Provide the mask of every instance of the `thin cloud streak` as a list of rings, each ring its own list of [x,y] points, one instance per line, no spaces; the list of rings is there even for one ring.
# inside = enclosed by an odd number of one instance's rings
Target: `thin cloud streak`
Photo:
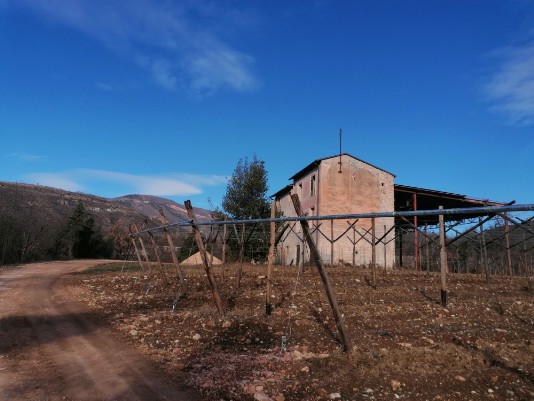
[[[534,124],[534,43],[521,47],[502,49],[494,53],[503,61],[498,69],[490,78],[484,87],[484,92],[488,99],[494,103],[490,109],[505,115],[510,124],[524,126]]]
[[[19,161],[28,162],[37,162],[46,161],[46,157],[44,156],[25,153],[12,153],[8,155],[8,156],[15,159]]]
[[[150,73],[155,83],[168,90],[175,90],[180,83],[195,94],[208,95],[222,89],[244,92],[256,89],[260,84],[252,69],[255,60],[249,55],[239,52],[214,34],[217,29],[209,30],[213,23],[223,26],[244,26],[233,22],[231,13],[214,10],[215,4],[207,8],[202,1],[181,3],[149,0],[132,0],[127,2],[115,0],[16,0],[11,0],[13,6],[22,6],[50,21],[78,30],[99,41],[114,51]]]
[[[27,175],[27,178],[33,183],[40,185],[52,187],[74,192],[82,192],[86,189],[84,186],[66,176],[60,174],[48,173],[35,173]]]
[[[114,193],[106,196],[119,196],[133,193],[158,196],[183,196],[198,195],[203,193],[203,187],[221,185],[226,183],[226,178],[214,175],[172,174],[162,176],[136,175],[118,172],[90,169],[75,169],[62,172],[29,174],[25,177],[30,181],[42,185],[50,186],[72,191],[92,192],[93,185],[90,184],[97,182],[99,186],[106,183],[114,185]]]
[[[97,82],[96,85],[98,89],[105,91],[112,91],[113,89],[114,88],[110,85],[102,82]]]

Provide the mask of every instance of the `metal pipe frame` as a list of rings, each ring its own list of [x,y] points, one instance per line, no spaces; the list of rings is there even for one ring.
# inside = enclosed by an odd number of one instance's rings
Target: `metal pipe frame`
[[[311,221],[349,219],[382,218],[388,218],[422,216],[433,216],[470,215],[477,214],[482,216],[507,212],[528,211],[534,211],[534,204],[520,204],[518,205],[494,206],[490,206],[467,208],[461,208],[411,211],[350,214],[311,216],[305,215],[292,217],[270,218],[243,220],[233,220],[202,222],[193,223],[192,220],[187,220],[142,230],[136,233],[130,234],[133,236],[141,235],[150,232],[158,231],[173,227],[188,227],[194,224],[198,226],[207,226],[231,224],[254,223],[287,222],[296,222],[304,220]]]

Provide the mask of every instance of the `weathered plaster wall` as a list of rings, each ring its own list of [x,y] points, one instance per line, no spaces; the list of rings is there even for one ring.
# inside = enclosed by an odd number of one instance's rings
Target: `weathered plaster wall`
[[[295,181],[292,192],[298,194],[304,212],[310,215],[329,215],[394,211],[394,176],[386,172],[347,155],[343,155],[340,174],[339,157],[322,160],[318,168]],[[313,235],[324,263],[337,265],[345,263],[360,265],[367,265],[371,262],[372,250],[371,245],[361,237],[371,226],[371,219],[360,219],[355,226],[358,231],[350,230],[342,235],[349,226],[346,220],[324,221],[320,224],[320,230],[328,239],[340,237],[333,245],[317,231]],[[280,263],[290,264],[309,260],[309,253],[306,245],[297,237],[302,237],[300,224],[293,224],[293,231],[279,247],[277,256]],[[392,231],[385,237],[386,245],[379,243],[376,248],[377,265],[391,267],[394,263],[394,232]],[[393,218],[380,218],[375,221],[376,238],[380,238],[394,223]],[[285,216],[294,216],[295,212],[289,194],[279,200],[279,205]],[[315,175],[315,192],[311,191],[311,177]],[[370,241],[371,237],[369,233],[364,237]],[[312,227],[319,223],[309,222]],[[352,242],[360,240],[354,247]]]

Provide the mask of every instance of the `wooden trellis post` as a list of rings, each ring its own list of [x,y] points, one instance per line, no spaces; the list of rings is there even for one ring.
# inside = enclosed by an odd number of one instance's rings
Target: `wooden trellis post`
[[[222,263],[223,267],[226,263],[226,257],[227,237],[227,224],[224,224],[223,227],[222,247]],[[223,275],[224,273],[224,267],[223,268]]]
[[[426,244],[425,248],[426,262],[426,275],[428,275],[430,270],[430,254],[429,256],[430,248],[430,240],[428,237],[428,223],[425,223],[425,232]]]
[[[240,246],[239,261],[239,265],[237,275],[236,287],[236,291],[240,290],[243,267],[244,251],[245,237],[244,239],[245,233],[245,225],[243,222],[242,227],[241,237],[238,241]],[[239,238],[237,230],[235,223],[233,226],[236,234],[236,237]]]
[[[154,251],[158,265],[160,269],[160,273],[164,280],[166,284],[169,284],[169,281],[164,269],[163,263],[161,261],[157,244],[153,235],[152,232],[148,231],[149,237],[151,241]]]
[[[310,249],[310,254],[316,265],[327,294],[328,299],[333,312],[334,317],[339,333],[343,348],[345,352],[349,351],[352,347],[350,338],[345,326],[343,317],[339,310],[337,299],[331,283],[331,281],[323,265],[318,251],[310,233],[308,220],[300,220],[301,225],[305,239]],[[291,197],[297,216],[302,216],[301,205],[297,194],[292,194]]]
[[[507,217],[507,212],[504,212],[504,221],[505,233],[506,249],[507,257],[508,269],[508,273],[511,280],[513,275],[513,270],[511,254],[510,241],[510,234],[509,223]]]
[[[330,263],[331,267],[334,267],[334,221],[333,219],[330,221],[331,225],[330,229],[331,233],[331,238],[330,245],[331,243],[330,256]]]
[[[141,244],[141,252],[147,264],[149,273],[151,271],[151,267],[150,262],[147,251],[146,250],[143,239],[142,240],[141,236],[138,236],[139,243]],[[135,223],[134,224],[134,228],[136,232],[139,232],[140,231]]]
[[[448,270],[447,261],[447,252],[445,238],[445,229],[444,218],[443,214],[439,214],[439,225],[440,247],[440,271],[441,293],[441,304],[443,307],[447,307],[447,289],[446,274]],[[443,206],[439,206],[439,209],[443,209]]]
[[[215,303],[219,315],[224,315],[224,311],[218,290],[216,284],[214,275],[211,267],[209,263],[204,245],[200,231],[195,223],[193,208],[190,200],[186,200],[184,204],[187,210],[189,218],[191,222],[194,235],[201,257],[206,273],[212,292],[213,299]]]
[[[482,217],[479,217],[480,230],[481,242],[481,251],[482,261],[486,282],[487,283],[489,283],[490,276],[489,275],[489,271],[488,260],[486,242],[485,237],[485,233],[482,220]]]
[[[271,221],[270,224],[270,231],[269,250],[268,259],[267,278],[266,301],[266,314],[270,315],[272,311],[271,295],[272,289],[272,275],[274,255],[275,245],[275,240],[276,226],[275,222]],[[276,205],[274,201],[271,204],[271,218],[276,218]]]
[[[143,270],[144,272],[144,267],[135,239],[132,235],[130,235],[130,237],[139,263],[142,271]],[[130,225],[129,228],[130,234],[133,232]]]
[[[355,267],[356,265],[355,261],[356,257],[356,232],[354,228],[353,231],[353,237],[351,242],[352,244],[352,267]]]
[[[180,283],[181,294],[178,294],[177,298],[179,298],[187,296],[187,283],[184,276],[177,257],[174,242],[170,234],[167,229],[168,228],[163,228],[169,246],[172,259],[177,271],[179,277]],[[158,209],[162,219],[163,224],[168,224],[168,221],[164,214],[162,209]]]
[[[371,219],[372,229],[371,227],[372,253],[372,281],[373,287],[377,288],[376,287],[376,235],[376,228],[375,219],[373,216]]]
[[[386,225],[384,225],[384,231],[383,242],[384,248],[383,246],[384,266],[384,271],[388,270],[387,269],[387,244],[386,239],[387,234],[388,234]]]

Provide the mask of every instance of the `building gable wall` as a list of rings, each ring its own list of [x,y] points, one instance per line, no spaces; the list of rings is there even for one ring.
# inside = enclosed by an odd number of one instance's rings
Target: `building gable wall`
[[[394,176],[387,172],[344,153],[341,157],[341,167],[339,156],[321,160],[317,167],[295,180],[291,193],[298,193],[303,211],[309,215],[330,215],[394,211]],[[351,229],[344,234],[349,225],[346,220],[322,221],[313,235],[323,262],[327,264],[347,264],[368,265],[371,259],[370,231],[365,236],[368,241],[359,237],[371,228],[371,219],[363,219],[355,224],[356,231]],[[309,261],[305,245],[302,241],[301,225],[297,224],[293,228],[293,233],[287,236],[279,251],[283,256],[278,256],[286,264]],[[395,247],[393,239],[385,245],[378,243],[376,256],[378,265],[390,267],[394,264]],[[375,219],[375,235],[380,238],[394,223],[392,218]],[[295,212],[289,194],[277,200],[279,207],[285,216],[294,216]],[[395,236],[392,231],[386,238],[386,242]],[[319,222],[311,222],[311,228],[317,227]],[[341,237],[332,245],[330,240]],[[360,238],[356,247],[352,244]],[[295,255],[298,251],[302,255]]]

